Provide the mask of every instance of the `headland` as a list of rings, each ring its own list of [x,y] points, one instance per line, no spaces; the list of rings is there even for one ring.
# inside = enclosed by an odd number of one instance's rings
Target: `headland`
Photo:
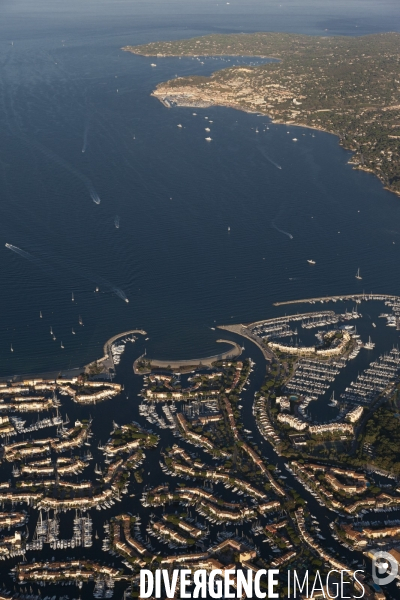
[[[256,66],[235,66],[216,72],[209,77],[191,76],[179,77],[158,85],[152,94],[169,106],[173,105],[198,107],[225,106],[266,115],[276,123],[309,127],[337,135],[343,147],[353,152],[352,167],[375,174],[388,190],[400,195],[400,159],[398,153],[398,142],[400,138],[400,82],[398,78],[400,33],[388,33],[355,37],[323,37],[263,32],[252,34],[218,34],[185,40],[152,43],[141,46],[126,46],[123,50],[145,56],[165,57],[170,56],[244,56],[273,57],[280,60]]]

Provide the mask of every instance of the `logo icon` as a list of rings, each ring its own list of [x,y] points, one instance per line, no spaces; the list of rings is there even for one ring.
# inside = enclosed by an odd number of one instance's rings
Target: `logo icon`
[[[373,551],[372,568],[372,577],[374,582],[380,586],[389,584],[393,582],[398,574],[398,563],[390,553],[382,551]]]

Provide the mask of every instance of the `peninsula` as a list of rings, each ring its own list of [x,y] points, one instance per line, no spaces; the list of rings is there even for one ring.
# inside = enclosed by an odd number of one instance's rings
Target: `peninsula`
[[[310,127],[332,133],[339,137],[341,145],[354,153],[351,163],[355,168],[374,173],[388,190],[400,194],[400,160],[398,152],[400,136],[400,33],[388,33],[356,37],[320,37],[267,32],[250,34],[218,34],[185,40],[152,43],[140,46],[126,46],[123,50],[145,56],[247,56],[270,57],[278,60],[255,66],[235,66],[213,73],[210,77],[190,76],[177,78],[158,85],[152,94],[168,105],[171,101],[180,106],[227,106],[250,112],[256,112],[270,116],[274,122]]]

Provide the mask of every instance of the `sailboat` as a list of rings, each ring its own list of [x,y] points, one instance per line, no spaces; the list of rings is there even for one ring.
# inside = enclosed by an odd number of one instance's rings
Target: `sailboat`
[[[308,259],[307,262],[310,264],[315,265],[316,263],[317,262],[312,259]]]
[[[42,318],[42,311],[40,311],[40,318]]]
[[[64,346],[61,340],[61,347],[63,350]]]
[[[15,351],[13,349],[12,343],[11,345],[11,352]]]
[[[72,291],[72,302],[74,302],[74,294]]]
[[[83,325],[83,322],[81,317],[79,314],[79,325]]]
[[[328,405],[328,406],[335,407],[338,405],[338,401],[337,401],[334,396],[334,392],[333,390],[332,396]]]
[[[355,279],[361,280],[362,278],[360,274],[360,270],[358,267],[357,273],[355,277],[357,278]]]
[[[72,329],[72,334],[75,335],[75,332],[73,328]]]
[[[51,327],[50,325],[50,335],[53,335],[52,325]]]
[[[369,341],[364,346],[365,349],[371,350],[375,347],[375,343],[373,343],[370,336],[369,337]]]

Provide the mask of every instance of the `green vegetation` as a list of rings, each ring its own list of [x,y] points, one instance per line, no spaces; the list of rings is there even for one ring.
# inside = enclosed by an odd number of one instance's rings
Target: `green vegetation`
[[[148,56],[239,55],[274,57],[281,61],[254,67],[235,66],[215,73],[210,77],[193,77],[177,78],[157,87],[155,95],[162,98],[171,96],[178,104],[223,105],[268,114],[276,121],[313,127],[338,135],[343,146],[355,153],[352,163],[358,168],[375,173],[388,189],[400,194],[400,158],[398,152],[400,133],[400,79],[398,75],[400,66],[400,33],[388,33],[357,37],[320,37],[275,33],[257,33],[255,34],[213,35],[193,39],[154,43],[142,46],[123,48],[127,51]]]
[[[365,430],[364,444],[370,445],[373,450],[373,456],[368,456],[364,453],[363,458],[381,468],[396,474],[400,474],[400,426],[399,417],[386,407],[382,407],[376,411],[367,423]]]

